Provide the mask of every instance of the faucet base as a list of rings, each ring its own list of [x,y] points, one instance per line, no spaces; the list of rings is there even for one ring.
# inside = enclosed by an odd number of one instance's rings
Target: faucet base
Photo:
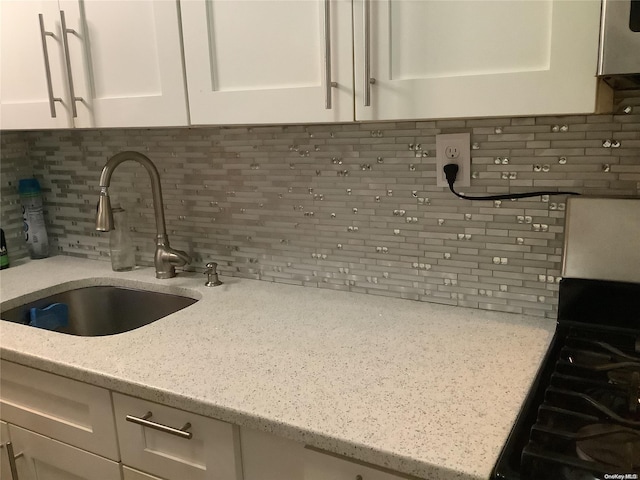
[[[176,276],[176,273],[174,268],[172,268],[171,271],[163,272],[156,272],[156,278],[159,279],[167,279],[172,278]]]

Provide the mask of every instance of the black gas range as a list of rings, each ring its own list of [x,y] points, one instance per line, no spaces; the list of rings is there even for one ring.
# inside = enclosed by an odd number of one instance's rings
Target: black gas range
[[[640,480],[640,199],[593,199],[581,198],[568,201],[563,272],[559,293],[558,322],[554,338],[493,472],[492,479],[515,480]]]

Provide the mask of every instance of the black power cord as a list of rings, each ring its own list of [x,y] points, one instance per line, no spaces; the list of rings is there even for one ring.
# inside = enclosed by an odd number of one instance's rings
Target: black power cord
[[[522,193],[506,194],[482,196],[470,196],[458,193],[454,190],[453,186],[455,182],[459,168],[457,164],[446,164],[443,168],[450,191],[459,198],[470,200],[485,200],[489,201],[500,200],[527,198],[545,195],[581,195],[577,192],[557,191],[541,191]]]

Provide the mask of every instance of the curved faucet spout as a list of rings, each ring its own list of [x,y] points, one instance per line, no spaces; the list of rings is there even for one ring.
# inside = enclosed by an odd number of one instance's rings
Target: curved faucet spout
[[[113,229],[113,218],[108,191],[112,175],[117,167],[122,163],[129,160],[137,162],[144,166],[150,176],[157,233],[156,240],[156,252],[154,258],[157,278],[170,278],[175,276],[175,266],[181,266],[190,263],[191,259],[187,253],[170,247],[166,231],[164,212],[164,207],[161,188],[160,177],[157,169],[151,160],[143,154],[132,151],[127,151],[116,154],[109,159],[103,168],[100,179],[100,195],[96,220],[96,230],[105,232]]]
[[[150,176],[157,232],[166,236],[166,230],[163,201],[161,189],[160,177],[157,169],[150,159],[144,155],[140,153],[132,151],[127,151],[116,154],[109,159],[103,168],[100,179],[100,189],[101,187],[100,199],[107,203],[108,200],[103,200],[103,196],[108,199],[108,188],[110,185],[111,178],[116,168],[122,163],[129,160],[137,162],[144,166]],[[112,223],[103,230],[97,224],[97,229],[101,231],[109,231],[112,227]],[[110,212],[110,204],[108,208]]]

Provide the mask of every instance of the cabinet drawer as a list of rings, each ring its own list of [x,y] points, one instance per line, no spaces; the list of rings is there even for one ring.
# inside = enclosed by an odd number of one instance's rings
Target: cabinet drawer
[[[318,451],[294,441],[278,437],[269,433],[243,428],[241,432],[242,453],[244,480],[357,480],[359,476],[363,480],[407,480],[371,465],[367,465],[341,457]]]
[[[117,480],[121,479],[120,468],[118,463],[38,434],[9,424],[9,431],[16,456],[17,478],[24,479],[73,480]]]
[[[110,394],[107,390],[2,360],[0,374],[0,402],[2,419],[10,423],[21,426],[66,443],[118,461],[117,440]]]
[[[123,480],[165,480],[161,478],[156,476],[155,476],[130,468],[126,466],[123,466]]]
[[[305,465],[304,480],[406,480],[405,478],[374,468],[367,466],[338,457],[308,449],[305,452]]]
[[[239,435],[238,427],[219,421],[132,397],[114,393],[113,397],[120,448],[123,463],[140,470],[171,480],[241,480],[242,474]],[[189,438],[165,431],[161,431],[135,422],[143,417],[157,425],[168,426],[175,430],[179,430],[188,423],[191,427],[183,429],[193,435]]]

